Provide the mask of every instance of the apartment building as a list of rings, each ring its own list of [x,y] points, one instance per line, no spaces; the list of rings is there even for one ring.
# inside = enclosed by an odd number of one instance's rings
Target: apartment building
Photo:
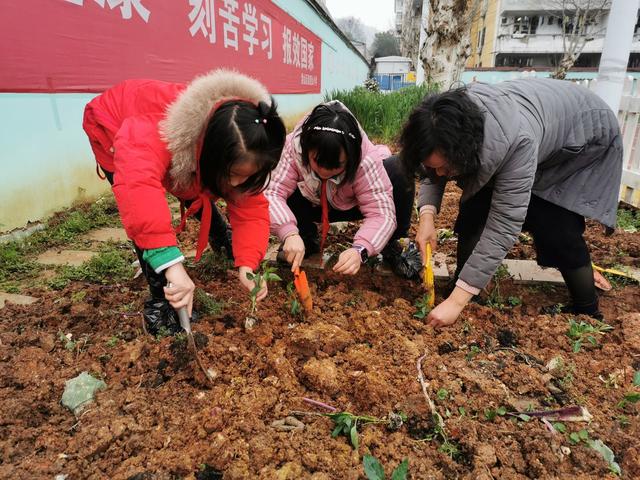
[[[563,27],[567,33],[574,31],[575,12],[565,10],[564,15],[567,21],[563,22],[562,0],[480,0],[481,4],[472,24],[471,31],[472,52],[466,64],[467,68],[490,67],[502,67],[542,69],[555,67],[563,55]],[[580,27],[586,41],[582,53],[575,64],[576,67],[598,67],[608,20],[608,7],[592,13]],[[640,23],[636,23],[635,34],[629,62],[629,68],[640,68]]]

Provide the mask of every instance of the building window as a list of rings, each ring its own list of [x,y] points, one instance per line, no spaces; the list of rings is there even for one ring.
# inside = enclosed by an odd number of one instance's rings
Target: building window
[[[549,25],[553,25],[553,21],[554,17],[549,15],[547,24]]]
[[[519,16],[514,18],[513,34],[534,34],[536,33],[539,20],[539,16],[528,17],[530,16]]]
[[[502,17],[501,19],[501,23],[502,25],[506,25],[508,21],[508,18],[506,17]]]
[[[485,41],[486,27],[483,27],[483,28],[479,35],[478,36],[478,42],[477,47],[479,55],[482,51],[484,44]]]

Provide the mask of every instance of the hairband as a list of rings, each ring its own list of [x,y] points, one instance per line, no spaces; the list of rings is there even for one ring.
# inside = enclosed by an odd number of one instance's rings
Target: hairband
[[[257,118],[254,120],[256,124],[260,123],[261,120],[263,124],[267,124],[267,120],[266,118],[262,118],[262,119]]]
[[[311,128],[314,130],[321,131],[328,131],[339,134],[345,135],[344,131],[331,127],[319,126],[315,126]],[[349,132],[346,135],[355,140],[356,139],[355,135]]]

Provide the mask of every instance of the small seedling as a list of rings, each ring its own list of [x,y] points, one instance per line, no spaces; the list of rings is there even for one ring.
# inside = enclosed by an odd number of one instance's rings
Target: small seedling
[[[264,261],[260,269],[262,270],[257,273],[247,273],[245,276],[256,284],[250,293],[251,303],[250,315],[254,315],[257,307],[256,303],[258,294],[263,287],[263,282],[266,284],[273,281],[282,281],[281,277],[275,273],[276,269],[267,265]]]
[[[569,435],[569,439],[571,443],[575,445],[580,443],[582,441],[587,442],[589,439],[589,435],[587,430],[583,429],[577,432],[571,432]]]
[[[640,371],[635,371],[632,382],[634,386],[640,386]]]
[[[116,346],[119,340],[120,339],[116,336],[112,336],[105,342],[107,346],[107,347],[112,348]]]
[[[494,421],[497,416],[505,416],[507,412],[506,408],[502,406],[495,409],[485,409],[484,411],[484,415],[486,419],[490,421]]]
[[[426,293],[418,299],[415,304],[416,310],[413,316],[420,319],[424,319],[428,315],[432,308],[429,306],[430,296],[428,293]]]
[[[579,430],[581,431],[569,433],[569,440],[573,445],[577,445],[583,442],[587,446],[600,454],[607,463],[610,471],[616,475],[621,475],[621,469],[619,465],[615,460],[615,457],[613,451],[599,439],[593,440],[589,438],[589,434],[586,429]]]
[[[520,297],[514,296],[509,296],[507,299],[507,304],[512,307],[518,306],[522,304],[522,300]]]
[[[597,321],[595,326],[583,321],[578,323],[573,319],[569,319],[569,328],[566,334],[569,338],[573,340],[572,345],[572,350],[575,354],[579,352],[585,340],[591,344],[594,347],[598,346],[598,341],[595,335],[603,335],[607,332],[613,330],[613,327],[603,322]]]
[[[449,392],[446,389],[442,388],[436,392],[436,394],[437,398],[441,401],[443,401],[447,400],[449,396]]]
[[[554,422],[552,425],[555,430],[560,433],[566,433],[566,427],[563,423],[559,422]]]
[[[363,457],[363,467],[368,480],[385,480],[385,475],[384,470],[380,462],[376,458],[366,453]],[[391,477],[391,480],[406,480],[408,473],[408,459],[404,459],[394,470]]]
[[[377,423],[386,423],[387,419],[382,419],[370,416],[362,416],[354,415],[348,412],[336,412],[338,413],[324,414],[322,415],[331,419],[335,425],[331,435],[334,438],[340,435],[343,435],[348,438],[353,448],[357,450],[359,446],[359,440],[357,427],[360,422],[361,425]]]
[[[474,357],[481,353],[483,351],[476,345],[472,345],[469,347],[469,351],[466,355],[465,358],[467,361],[471,361]]]
[[[295,289],[293,282],[289,282],[287,285],[287,291],[289,299],[289,310],[291,314],[295,317],[301,315],[302,311],[302,307],[298,299],[298,296]]]
[[[486,302],[486,305],[494,308],[503,309],[505,305],[505,300],[502,296],[500,290],[501,282],[506,279],[510,278],[509,272],[506,266],[503,264],[498,267],[493,277],[494,286],[489,295]]]
[[[60,341],[63,343],[64,347],[67,351],[73,352],[76,348],[77,344],[77,342],[72,340],[72,335],[71,333],[65,334],[61,331],[59,331],[58,336]]]
[[[439,229],[437,233],[437,239],[439,243],[440,243],[447,240],[452,239],[455,237],[455,233],[451,230],[442,228],[444,229]]]
[[[630,425],[630,420],[628,416],[624,415],[619,415],[616,417],[621,428],[625,428]]]
[[[623,409],[628,406],[626,405],[634,404],[638,403],[640,400],[640,393],[635,392],[631,392],[626,394],[622,400],[615,406],[618,408]]]

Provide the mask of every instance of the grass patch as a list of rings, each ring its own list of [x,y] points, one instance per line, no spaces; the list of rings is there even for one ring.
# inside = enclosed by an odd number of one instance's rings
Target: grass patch
[[[355,116],[369,136],[379,139],[386,143],[395,142],[409,114],[427,94],[438,90],[432,85],[424,84],[420,86],[411,86],[389,93],[372,92],[363,87],[358,87],[349,91],[332,91],[326,95],[325,101],[338,100],[345,104]]]
[[[132,264],[134,257],[133,253],[129,250],[106,249],[79,267],[63,267],[60,275],[49,282],[50,287],[57,290],[64,288],[72,281],[81,281],[104,284],[115,283],[126,281],[132,278],[134,271]]]
[[[57,214],[47,222],[45,228],[23,239],[0,244],[0,289],[5,289],[12,286],[14,282],[35,277],[42,271],[43,267],[35,261],[34,257],[48,249],[64,244],[95,228],[107,226],[119,226],[120,222],[115,201],[110,197],[103,197],[95,202],[88,204],[82,204]]]
[[[196,288],[194,296],[195,303],[195,307],[197,311],[204,315],[218,315],[223,311],[224,307],[224,302],[219,301],[209,295],[203,290],[199,288]]]
[[[623,208],[617,210],[617,227],[627,232],[634,233],[640,231],[640,211],[636,211],[631,209],[621,209]]]

